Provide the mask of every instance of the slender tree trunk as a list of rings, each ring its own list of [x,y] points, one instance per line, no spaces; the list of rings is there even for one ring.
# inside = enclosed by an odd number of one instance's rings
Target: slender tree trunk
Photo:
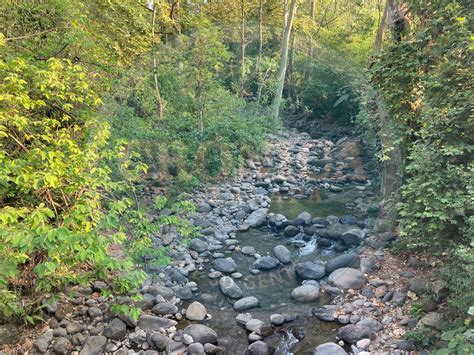
[[[389,0],[387,0],[385,3],[383,14],[381,19],[379,25],[377,32],[375,41],[373,47],[373,54],[375,54],[381,49],[384,37],[385,30],[387,23],[386,24],[389,5]]]
[[[278,75],[277,87],[274,99],[273,106],[273,116],[278,119],[279,115],[279,111],[281,103],[286,73],[289,41],[294,17],[296,10],[296,4],[297,0],[291,0],[291,2],[286,23],[284,26],[285,30],[283,33],[282,44],[281,57]]]
[[[157,73],[157,65],[156,52],[154,47],[155,45],[155,29],[156,17],[157,7],[155,3],[153,3],[152,26],[152,35],[153,57],[153,76],[157,102],[157,114],[159,121],[163,121],[163,103],[159,87]]]
[[[261,99],[262,92],[263,86],[262,67],[263,49],[263,0],[259,0],[259,4],[258,27],[258,46],[257,69],[257,78],[258,82],[257,93],[257,102],[260,103]]]
[[[245,0],[241,0],[240,2],[241,6],[241,18],[240,29],[241,53],[241,73],[240,84],[239,95],[240,97],[244,97],[245,91],[245,79],[246,75],[245,58],[245,52],[246,48],[245,39]]]
[[[284,0],[283,3],[283,9],[282,28],[282,32],[281,47],[283,47],[284,35],[284,34],[286,30],[288,15],[288,4],[287,0]]]
[[[287,72],[288,82],[288,90],[287,88],[288,96],[294,101],[296,97],[295,92],[295,86],[294,69],[295,61],[296,41],[297,37],[295,32],[293,31],[291,35],[289,54],[289,60]]]
[[[314,23],[315,15],[315,0],[311,0],[310,5],[310,16],[312,23]],[[310,37],[309,42],[309,54],[311,60],[313,57],[314,48],[313,45],[313,38]]]

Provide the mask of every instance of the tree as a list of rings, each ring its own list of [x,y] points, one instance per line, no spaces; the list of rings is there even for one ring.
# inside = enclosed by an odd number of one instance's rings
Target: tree
[[[288,11],[289,12],[285,11],[284,18],[283,32],[282,37],[282,43],[280,64],[278,74],[277,82],[277,86],[273,103],[273,107],[272,112],[274,118],[278,118],[282,97],[286,73],[289,42],[292,29],[294,16],[296,11],[297,0],[292,0]]]

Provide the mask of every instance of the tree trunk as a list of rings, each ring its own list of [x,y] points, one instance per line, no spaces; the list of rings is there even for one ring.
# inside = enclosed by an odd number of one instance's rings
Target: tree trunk
[[[373,47],[373,54],[375,54],[381,49],[384,37],[384,33],[385,31],[388,11],[389,5],[389,0],[387,0],[385,4],[383,14],[378,27],[375,41]]]
[[[245,0],[241,0],[241,24],[240,29],[241,53],[241,75],[240,82],[239,95],[240,97],[244,97],[245,93],[245,78],[246,74],[245,61],[245,52],[246,48],[245,39]]]
[[[157,73],[157,62],[155,48],[154,49],[155,43],[155,29],[156,17],[157,7],[153,2],[152,25],[152,35],[153,57],[153,76],[157,102],[157,114],[159,121],[163,121],[163,103],[159,87]]]
[[[273,106],[273,116],[278,119],[279,115],[279,111],[281,103],[286,73],[289,41],[294,17],[296,10],[296,4],[297,0],[291,0],[291,2],[286,23],[284,26],[285,30],[282,37],[282,42],[281,59],[280,63],[278,76],[277,87],[274,99]]]
[[[258,46],[257,69],[257,81],[258,79],[257,88],[257,102],[260,103],[261,99],[262,92],[263,86],[262,67],[263,49],[263,0],[259,0],[259,4],[258,25]]]
[[[293,32],[291,36],[289,54],[289,60],[287,72],[288,82],[288,87],[287,91],[288,97],[290,97],[294,101],[296,97],[295,90],[294,65],[295,58],[296,44],[296,34],[293,30]]]
[[[315,0],[311,0],[310,5],[310,17],[312,22],[314,23],[315,15]],[[313,38],[310,37],[309,42],[309,54],[311,60],[313,57],[314,48],[313,45]]]

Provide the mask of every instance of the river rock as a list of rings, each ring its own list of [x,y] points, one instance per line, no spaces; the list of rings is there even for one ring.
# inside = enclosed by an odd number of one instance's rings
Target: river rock
[[[149,294],[156,297],[156,296],[160,295],[161,296],[167,300],[171,299],[175,294],[173,290],[169,287],[161,286],[155,285],[157,286],[150,286],[146,288],[143,290],[145,294]]]
[[[83,324],[76,322],[72,321],[68,323],[66,327],[66,330],[69,335],[72,335],[83,332],[85,330],[85,326]]]
[[[276,230],[280,230],[285,226],[287,219],[284,215],[280,214],[274,214],[272,213],[268,215],[268,223],[270,226],[272,228]]]
[[[281,263],[286,264],[291,262],[291,255],[290,251],[284,246],[282,245],[276,245],[274,249],[274,253],[276,257]]]
[[[53,338],[53,330],[50,329],[45,332],[37,338],[33,345],[39,353],[46,353],[49,346]],[[12,343],[8,343],[3,340],[10,341],[14,339],[15,338],[0,338],[0,345],[10,344],[14,344]],[[18,336],[17,341],[21,340]]]
[[[196,204],[196,211],[200,213],[206,213],[211,211],[212,209],[212,207],[206,202],[201,202]]]
[[[431,312],[424,315],[419,322],[428,327],[438,329],[436,330],[441,330],[445,328],[448,323],[446,318],[443,314],[435,312]]]
[[[189,248],[199,253],[206,251],[208,249],[208,245],[206,242],[201,239],[197,238],[193,238],[190,242]]]
[[[303,262],[295,264],[295,270],[296,272],[301,278],[306,279],[311,279],[318,280],[324,277],[325,275],[325,267],[319,264],[316,264],[309,261],[305,262]]]
[[[196,301],[189,305],[186,311],[186,317],[187,319],[197,321],[201,321],[205,319],[207,312],[206,308],[200,303]]]
[[[374,339],[375,335],[372,329],[368,327],[359,325],[350,324],[339,328],[337,333],[338,337],[343,340],[350,344],[356,344],[359,340],[367,338],[370,339]]]
[[[176,325],[178,323],[177,322],[171,319],[155,316],[144,314],[143,314],[139,317],[138,322],[138,327],[144,330],[157,331],[161,328],[165,328],[165,329]]]
[[[250,246],[244,246],[243,248],[242,246],[241,252],[246,255],[252,255],[256,253],[256,251],[254,247]]]
[[[184,334],[190,335],[193,339],[195,343],[196,342],[203,344],[209,343],[213,344],[217,343],[218,339],[217,333],[212,329],[204,325],[200,324],[192,324],[187,326],[184,330]]]
[[[118,318],[114,318],[104,329],[103,334],[106,338],[116,340],[121,340],[126,334],[126,324]]]
[[[177,313],[178,311],[178,307],[174,304],[166,302],[164,302],[156,305],[152,308],[152,312],[157,315],[173,315]]]
[[[267,213],[268,209],[264,208],[256,210],[249,215],[244,222],[244,224],[248,225],[248,226],[253,228],[257,228],[261,227],[265,225],[267,220]]]
[[[189,345],[187,351],[188,351],[188,355],[204,355],[205,353],[203,344],[199,343],[194,343]]]
[[[248,296],[250,297],[246,297],[242,298],[234,303],[233,308],[237,311],[244,311],[253,308],[257,307],[259,305],[259,301],[256,297],[252,296]]]
[[[408,290],[418,295],[422,294],[426,292],[428,288],[428,283],[426,279],[417,277],[412,279],[411,279],[408,285]]]
[[[296,236],[299,232],[299,228],[295,226],[291,225],[289,225],[285,227],[284,231],[284,235],[287,237],[292,237]]]
[[[325,269],[327,274],[329,274],[333,272],[333,271],[337,269],[346,267],[358,269],[360,265],[360,258],[357,254],[353,253],[348,253],[336,257],[329,260],[325,265]]]
[[[360,229],[356,228],[354,228],[342,234],[341,238],[343,242],[345,245],[350,247],[359,245],[364,238],[365,236],[365,232]]]
[[[334,271],[329,275],[328,280],[333,285],[342,289],[358,289],[362,288],[365,283],[366,279],[364,275],[358,270],[351,268],[341,268]]]
[[[279,260],[273,257],[267,256],[263,256],[265,257],[260,257],[254,262],[254,266],[255,266],[259,269],[264,270],[268,270],[272,269],[276,267],[280,264]]]
[[[272,178],[272,182],[273,182],[277,184],[281,184],[287,181],[286,177],[285,177],[281,175],[277,175],[273,177]]]
[[[249,355],[267,355],[269,354],[269,350],[268,345],[264,342],[260,340],[258,340],[248,346],[246,354]]]
[[[319,319],[324,321],[331,322],[335,320],[335,316],[334,315],[337,310],[337,306],[333,305],[326,305],[321,307],[315,308],[312,311],[313,315],[314,315]]]
[[[150,337],[147,336],[148,341],[153,348],[159,351],[165,351],[168,345],[171,341],[168,337],[158,332],[155,333],[148,336]]]
[[[305,225],[307,225],[311,224],[312,218],[311,214],[308,212],[304,211],[298,215],[296,219],[300,219],[303,220]]]
[[[238,299],[242,297],[243,293],[239,286],[237,285],[231,277],[225,276],[220,278],[219,283],[220,289],[224,295],[225,295],[231,298]]]
[[[69,354],[71,351],[72,346],[71,342],[67,338],[61,337],[55,341],[55,342],[53,346],[53,353],[56,354]]]
[[[96,335],[98,336],[91,336],[87,337],[85,344],[85,345],[79,354],[82,355],[100,355],[102,354],[107,341],[106,337],[101,335]]]
[[[382,324],[380,322],[373,318],[369,317],[366,317],[356,323],[358,324],[357,325],[366,327],[370,328],[373,332],[378,332],[382,330],[383,328]]]
[[[0,345],[14,344],[20,341],[20,333],[17,326],[16,326],[12,324],[1,324],[0,327]]]
[[[280,326],[284,324],[285,322],[285,318],[283,315],[279,314],[273,314],[270,316],[270,320],[272,324],[276,326]]]
[[[316,355],[347,355],[347,352],[340,346],[334,343],[330,342],[326,343],[324,343],[316,347],[313,354]]]
[[[216,270],[226,273],[232,273],[236,271],[237,267],[235,262],[232,258],[228,257],[230,258],[221,258],[214,260],[213,265]]]
[[[252,319],[248,321],[245,326],[248,331],[253,332],[254,332],[260,335],[261,334],[261,330],[264,324],[264,322],[258,319]]]
[[[319,287],[318,287],[314,285],[304,285],[297,287],[292,291],[291,296],[293,299],[299,302],[312,302],[318,299],[319,295]]]

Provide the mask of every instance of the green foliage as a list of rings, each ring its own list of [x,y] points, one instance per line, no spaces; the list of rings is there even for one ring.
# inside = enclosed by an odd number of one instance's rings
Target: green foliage
[[[410,310],[411,315],[415,318],[420,319],[423,315],[424,311],[423,310],[423,305],[420,303],[413,303]]]
[[[418,327],[413,330],[409,331],[405,334],[405,339],[411,342],[417,347],[423,349],[429,348],[433,343],[433,337],[429,329],[424,327]]]
[[[459,320],[451,325],[449,328],[442,333],[441,338],[446,343],[445,347],[437,349],[434,353],[436,355],[443,355],[455,353],[456,354],[472,354],[474,351],[474,330],[471,324],[474,313],[474,307],[471,306],[468,313],[468,318],[463,321]]]

